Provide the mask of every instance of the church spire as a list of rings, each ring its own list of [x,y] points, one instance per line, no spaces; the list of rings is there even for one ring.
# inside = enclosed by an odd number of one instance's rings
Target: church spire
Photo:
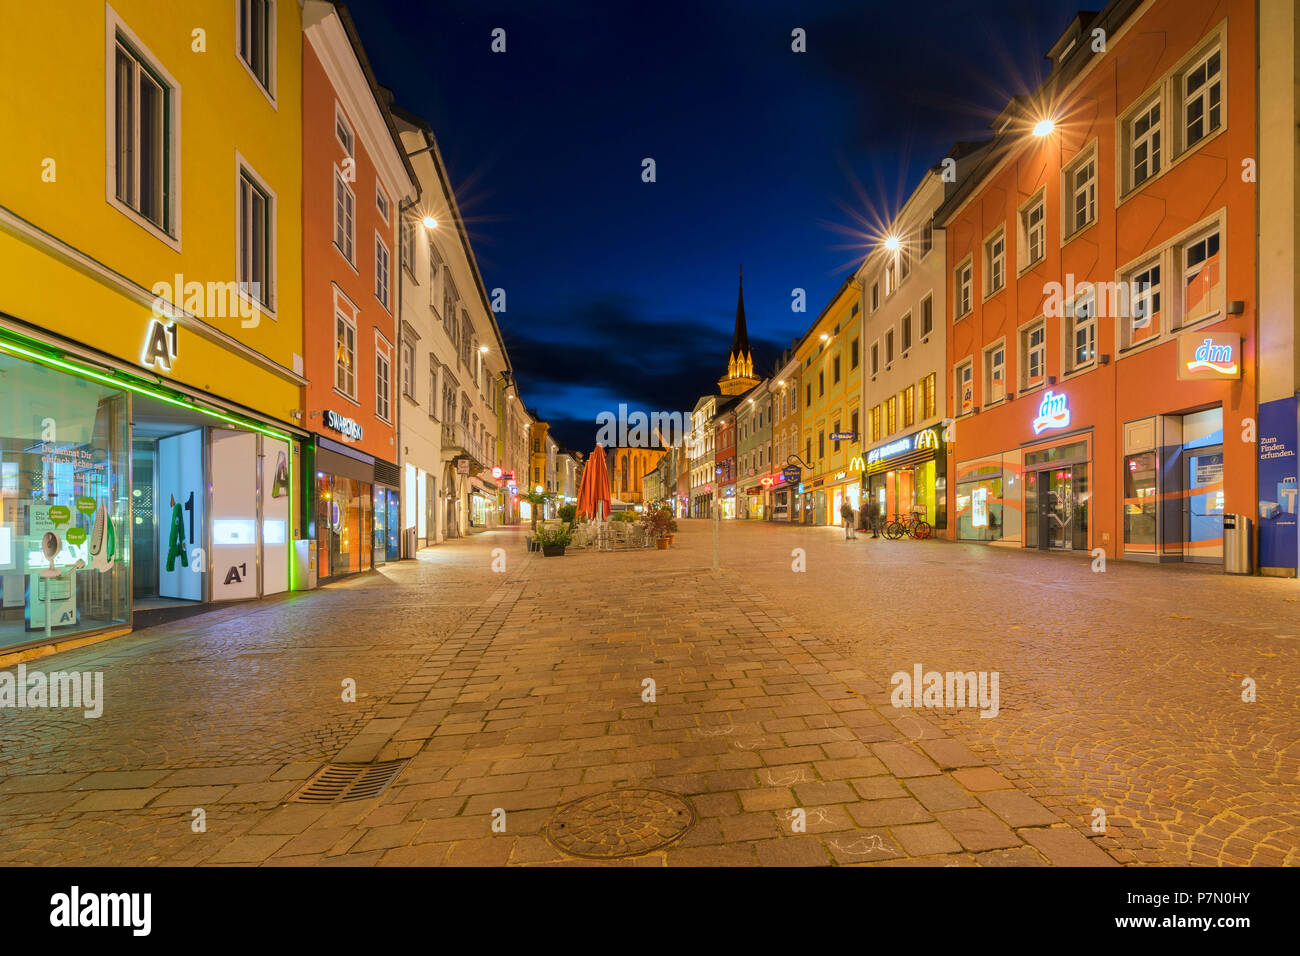
[[[743,264],[740,269],[736,315],[732,345],[728,357],[727,374],[719,380],[719,388],[722,394],[729,395],[743,394],[759,382],[753,372],[753,360],[748,340],[743,297]]]

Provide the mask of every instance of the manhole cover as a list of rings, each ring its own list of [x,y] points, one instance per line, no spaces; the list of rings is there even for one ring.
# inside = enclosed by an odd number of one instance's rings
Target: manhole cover
[[[691,804],[677,794],[649,788],[629,788],[608,791],[578,799],[558,808],[547,827],[547,838],[555,848],[570,855],[592,859],[609,859],[640,855],[671,844],[685,834],[695,823],[695,813]]]
[[[372,798],[384,792],[410,761],[403,759],[369,764],[327,764],[308,781],[291,800],[312,804],[326,804]]]

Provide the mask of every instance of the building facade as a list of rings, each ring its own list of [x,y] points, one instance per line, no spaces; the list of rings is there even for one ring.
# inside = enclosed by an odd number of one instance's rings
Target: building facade
[[[766,492],[770,482],[770,473],[773,469],[771,439],[772,432],[771,409],[772,398],[768,380],[763,379],[749,392],[742,395],[735,412],[736,425],[737,493],[736,518],[761,520],[766,517]],[[769,479],[765,486],[762,479]]]
[[[1221,562],[1224,513],[1256,514],[1256,444],[1240,440],[1245,422],[1257,419],[1256,186],[1244,176],[1242,158],[1257,154],[1255,4],[1244,0],[1154,0],[1146,3],[1112,3],[1100,15],[1080,14],[1050,52],[1052,71],[1037,97],[1007,105],[988,153],[938,213],[946,232],[950,290],[949,353],[955,440],[949,447],[949,533],[956,538],[1038,549],[1091,551],[1130,559]],[[1099,28],[1108,37],[1103,52],[1088,41]]]
[[[8,9],[0,50],[9,77],[22,77],[23,92],[0,100],[6,144],[0,160],[0,650],[121,632],[178,609],[274,594],[299,584],[307,549],[301,493],[303,350],[301,251],[302,161],[302,13],[299,4],[233,5],[211,0],[182,8],[132,0],[94,6],[58,39],[58,56],[51,56],[49,7],[29,6]],[[207,24],[205,56],[190,47],[197,22]],[[249,15],[257,18],[256,31],[239,30]]]
[[[318,582],[368,570],[400,557],[400,477],[397,442],[397,259],[401,212],[417,198],[414,176],[350,19],[331,2],[310,0],[304,5],[303,82],[303,191],[310,198],[302,208],[305,390],[303,409],[314,440],[304,448],[303,497],[309,504],[312,552]]]
[[[797,491],[797,482],[792,486],[786,479],[784,469],[791,464],[791,455],[802,455],[799,392],[799,362],[795,349],[791,348],[783,354],[768,384],[772,412],[771,441],[773,466],[765,492],[767,500],[767,513],[771,520],[787,522],[800,520],[801,497]]]

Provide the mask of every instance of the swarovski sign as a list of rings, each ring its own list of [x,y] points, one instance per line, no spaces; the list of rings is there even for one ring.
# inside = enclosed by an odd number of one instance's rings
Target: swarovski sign
[[[362,426],[351,419],[343,416],[336,412],[330,410],[325,412],[325,420],[328,427],[354,440],[361,440],[363,432]]]

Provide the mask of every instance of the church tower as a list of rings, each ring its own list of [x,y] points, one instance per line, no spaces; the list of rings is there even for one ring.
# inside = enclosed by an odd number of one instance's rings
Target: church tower
[[[740,281],[732,346],[729,355],[726,375],[718,380],[719,391],[723,395],[740,395],[750,390],[760,382],[753,372],[753,360],[748,341],[743,298],[743,266],[740,273]]]

